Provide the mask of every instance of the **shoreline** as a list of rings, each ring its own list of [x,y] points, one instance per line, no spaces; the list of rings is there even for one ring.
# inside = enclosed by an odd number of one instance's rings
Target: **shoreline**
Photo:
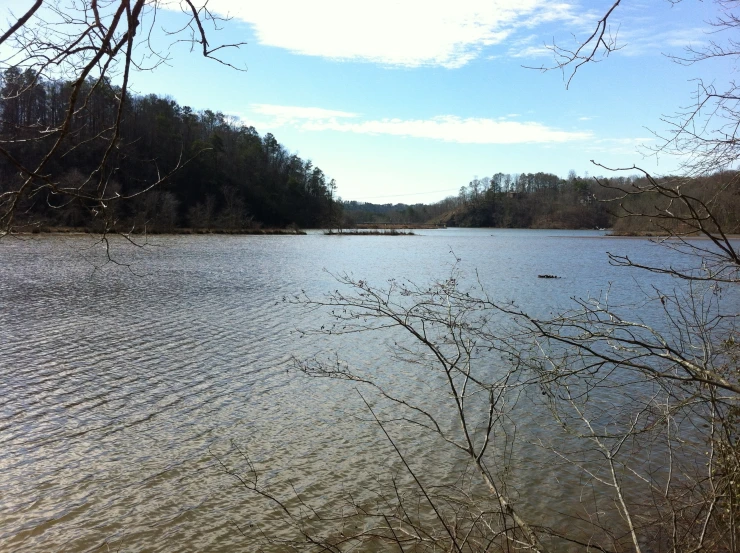
[[[158,236],[167,235],[307,235],[307,232],[301,229],[279,228],[241,229],[202,229],[176,228],[166,231],[154,231],[123,233],[115,231],[109,231],[107,235],[118,235],[129,234],[132,236],[147,236],[154,235]],[[37,227],[30,230],[25,230],[14,232],[9,236],[48,235],[88,235],[101,236],[101,232],[89,229],[72,227]]]
[[[149,236],[212,235],[224,235],[247,236],[251,235],[274,236],[304,236],[309,234],[306,230],[295,228],[224,229],[204,229],[177,228],[166,231],[133,232],[129,235],[138,237]],[[575,238],[592,239],[614,238],[623,239],[681,240],[710,240],[707,236],[698,234],[685,235],[685,236],[662,234],[646,231],[616,232],[604,229],[604,235],[576,236],[570,236]],[[339,232],[324,229],[322,234],[330,236],[365,235],[388,236],[411,235],[416,234],[411,230],[438,230],[411,225],[402,229],[391,228],[377,229],[349,228]],[[7,236],[70,235],[80,235],[101,236],[101,232],[89,229],[76,227],[52,227],[40,226],[32,229],[14,232]],[[505,230],[534,230],[541,231],[556,230],[588,231],[593,229],[534,229],[530,228],[512,229]],[[501,230],[501,227],[446,227],[450,228],[473,229]],[[729,233],[725,235],[729,240],[740,240],[740,234],[734,233]],[[107,232],[108,235],[125,234],[116,232]],[[312,231],[319,231],[322,229],[308,229]]]

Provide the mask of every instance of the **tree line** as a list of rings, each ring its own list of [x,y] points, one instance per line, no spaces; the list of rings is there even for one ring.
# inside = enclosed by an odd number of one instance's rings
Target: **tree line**
[[[7,154],[0,161],[0,193],[13,193],[20,203],[15,209],[16,224],[96,228],[102,224],[100,211],[105,211],[106,229],[167,232],[179,228],[243,230],[264,225],[272,227],[318,227],[329,223],[341,207],[334,199],[337,184],[318,167],[285,149],[270,132],[261,137],[255,128],[215,110],[196,111],[169,98],[155,95],[126,95],[119,111],[121,89],[106,78],[86,81],[78,94],[72,81],[44,79],[35,72],[11,67],[2,74],[0,84],[0,141]],[[31,169],[19,171],[19,159],[25,168],[38,166],[48,151],[55,152],[35,179],[53,181],[32,194],[18,193]],[[68,124],[61,148],[49,148],[58,135],[50,132]],[[109,199],[101,209],[101,195]]]
[[[106,79],[89,80],[77,91],[72,81],[44,79],[32,70],[10,67],[0,77],[0,143],[7,154],[0,158],[0,195],[18,199],[14,209],[17,225],[52,226],[142,232],[169,232],[178,228],[242,230],[264,226],[312,228],[340,224],[350,227],[360,222],[421,223],[445,223],[450,226],[528,228],[613,228],[621,233],[661,232],[649,218],[622,216],[647,211],[652,200],[643,194],[630,194],[628,189],[645,185],[643,175],[584,178],[571,171],[566,179],[551,173],[496,173],[491,177],[475,178],[456,195],[432,204],[378,204],[336,201],[336,183],[310,161],[289,152],[270,132],[261,137],[255,128],[215,110],[196,111],[169,98],[155,95],[126,95],[121,104],[121,89]],[[661,182],[676,185],[712,205],[721,225],[730,232],[739,232],[740,194],[734,170],[695,177],[662,177]],[[43,165],[44,173],[33,178],[51,183],[22,194],[30,169],[19,171],[19,159],[26,168],[39,166],[49,151],[55,152]],[[69,124],[60,148],[52,148],[59,128]]]
[[[681,216],[690,217],[684,204],[668,197],[643,193],[651,184],[647,176],[639,174],[604,177],[579,176],[571,170],[565,180],[554,174],[545,172],[512,174],[496,173],[492,177],[476,178],[460,188],[459,193],[432,204],[376,204],[357,202],[344,202],[344,219],[347,226],[359,222],[418,223],[444,223],[450,226],[473,227],[581,229],[609,228],[622,234],[682,232]],[[725,170],[697,177],[682,177],[668,176],[657,178],[658,184],[678,190],[679,194],[694,196],[709,205],[716,220],[727,232],[740,233],[740,180],[738,171]],[[670,221],[670,228],[664,228],[665,222],[643,215],[655,209],[673,209],[677,217]]]

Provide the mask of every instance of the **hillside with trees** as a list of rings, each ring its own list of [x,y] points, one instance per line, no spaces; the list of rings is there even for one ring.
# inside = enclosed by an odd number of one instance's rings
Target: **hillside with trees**
[[[551,173],[496,174],[491,178],[475,179],[466,187],[462,187],[456,197],[450,197],[431,206],[414,206],[413,213],[429,215],[429,222],[445,223],[450,226],[480,227],[577,229],[610,228],[619,234],[682,232],[678,218],[671,221],[669,229],[664,228],[659,220],[645,215],[657,209],[671,209],[671,199],[662,195],[642,193],[646,187],[652,187],[652,178],[648,175],[584,178],[571,171],[565,180]],[[678,194],[688,194],[703,201],[712,211],[718,222],[727,232],[740,233],[740,188],[737,171],[723,171],[698,177],[662,177],[654,181],[665,187],[678,189]],[[683,214],[690,219],[691,213],[682,213],[680,202],[675,202],[676,216]]]
[[[45,80],[32,71],[12,67],[4,72],[0,86],[0,139],[7,154],[0,159],[0,193],[16,202],[3,205],[17,227],[66,227],[114,230],[120,232],[170,232],[177,228],[240,230],[262,227],[315,227],[326,225],[338,213],[339,205],[334,200],[336,183],[310,161],[289,152],[271,133],[261,136],[256,129],[215,110],[196,111],[168,97],[127,95],[119,113],[121,89],[105,79],[87,80],[78,92],[73,82]],[[36,187],[24,186],[24,181],[36,166],[44,166],[43,174],[35,175]],[[58,147],[53,146],[58,137],[48,130],[61,128],[70,123]],[[21,159],[25,170],[18,171]]]
[[[498,172],[491,178],[475,179],[466,187],[462,187],[457,197],[448,199],[446,203],[453,208],[442,216],[450,225],[519,228],[601,228],[609,226],[611,221],[605,205],[597,200],[604,198],[602,192],[593,180],[579,177],[573,171],[565,181],[552,173],[537,173],[505,174]]]
[[[6,211],[13,216],[4,223],[20,228],[62,227],[125,232],[170,232],[179,229],[242,231],[264,227],[294,227],[311,228],[368,223],[433,223],[467,227],[584,229],[611,228],[620,233],[663,233],[656,221],[634,215],[650,212],[652,198],[636,193],[647,184],[647,175],[587,178],[572,172],[564,179],[550,172],[503,174],[473,180],[455,195],[432,204],[377,204],[336,200],[336,184],[318,167],[285,149],[270,132],[261,137],[256,129],[218,111],[196,111],[169,98],[152,95],[127,95],[121,105],[121,89],[105,79],[86,81],[76,95],[74,82],[43,79],[33,72],[12,67],[3,73],[0,84],[0,141],[7,153],[0,160],[0,189]],[[726,171],[680,180],[682,190],[706,202],[727,232],[739,233],[740,193],[735,171]],[[35,187],[23,186],[33,166],[44,166],[44,174],[34,175]],[[49,131],[70,124],[58,146],[53,143],[58,138]],[[659,182],[672,186],[680,181],[664,176]]]

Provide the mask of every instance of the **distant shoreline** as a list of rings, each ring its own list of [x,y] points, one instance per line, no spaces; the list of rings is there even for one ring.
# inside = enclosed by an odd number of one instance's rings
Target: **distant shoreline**
[[[610,232],[603,236],[605,237],[612,238],[635,238],[676,239],[699,240],[710,240],[706,235],[695,233],[688,235],[663,234],[649,232]],[[734,234],[726,233],[725,236],[729,239],[735,240],[740,239],[740,234]]]
[[[305,230],[294,228],[225,229],[204,229],[176,228],[166,231],[134,232],[130,235],[137,236],[154,235],[158,236],[173,235],[224,235],[247,236],[251,235],[274,236],[301,236],[309,234]],[[606,230],[604,235],[569,236],[578,238],[599,239],[604,238],[673,240],[677,239],[696,240],[710,240],[706,236],[698,234],[682,236],[660,234],[648,231],[635,231],[623,232]],[[366,235],[392,236],[397,235],[414,235],[413,230],[436,230],[429,228],[410,225],[404,227],[381,229],[347,228],[340,232],[323,229],[323,234],[344,236],[351,235],[361,236]],[[44,235],[101,235],[100,231],[76,227],[54,227],[40,226],[27,230],[18,231],[11,234],[17,236]],[[504,230],[536,230],[540,231],[557,230],[589,231],[594,229],[552,229],[508,228]],[[503,230],[498,227],[447,227],[451,228],[472,229]],[[740,240],[740,234],[726,234],[727,238],[733,240]],[[110,231],[108,235],[124,234]]]
[[[284,228],[236,229],[205,229],[176,228],[166,231],[157,231],[135,232],[129,233],[134,236],[157,235],[307,235],[305,231],[300,229]],[[14,233],[14,235],[34,235],[45,234],[54,235],[58,234],[73,235],[98,235],[102,232],[90,229],[71,227],[50,227],[42,226],[28,230],[24,230]],[[106,234],[129,234],[124,232],[110,231]]]

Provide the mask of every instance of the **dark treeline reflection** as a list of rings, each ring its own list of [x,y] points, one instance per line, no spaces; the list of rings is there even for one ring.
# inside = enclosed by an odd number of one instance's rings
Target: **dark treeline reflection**
[[[113,201],[106,218],[117,230],[156,231],[165,232],[180,227],[236,230],[261,226],[282,227],[293,225],[312,228],[328,224],[338,213],[333,197],[337,185],[321,169],[286,150],[271,133],[260,137],[255,127],[243,125],[238,120],[210,110],[196,111],[169,98],[152,95],[128,97],[121,114],[121,132],[103,165],[118,115],[116,98],[121,90],[106,80],[90,81],[75,102],[71,102],[72,83],[61,80],[43,80],[32,72],[10,68],[2,74],[0,109],[2,115],[0,138],[13,158],[35,168],[57,136],[48,130],[60,128],[71,103],[76,111],[64,144],[44,168],[59,189],[80,191],[73,200],[50,189],[25,200],[16,213],[18,222],[55,226],[92,227],[100,223],[95,202],[85,202],[85,192],[105,183],[107,196],[135,196],[127,201]],[[0,192],[18,189],[23,179],[17,167],[5,158],[0,159]],[[147,193],[138,195],[168,174],[172,174]]]

